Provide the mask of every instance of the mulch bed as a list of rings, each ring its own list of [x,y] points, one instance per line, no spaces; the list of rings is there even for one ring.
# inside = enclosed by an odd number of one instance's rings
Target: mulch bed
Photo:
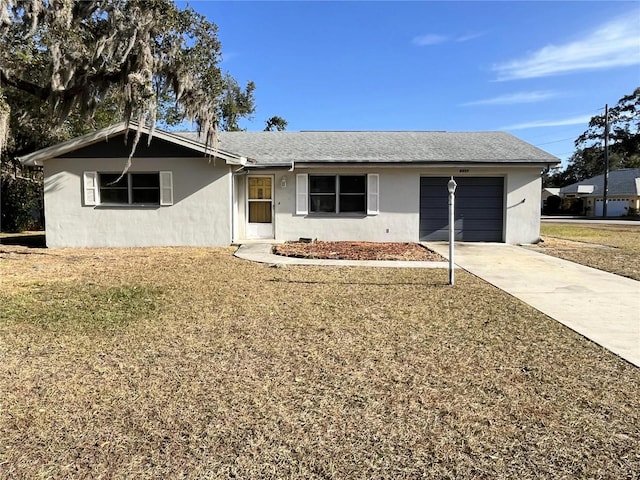
[[[417,243],[405,242],[373,242],[351,241],[320,241],[308,242],[292,241],[274,246],[273,253],[279,255],[298,258],[319,259],[370,260],[434,261],[446,261],[442,256]]]

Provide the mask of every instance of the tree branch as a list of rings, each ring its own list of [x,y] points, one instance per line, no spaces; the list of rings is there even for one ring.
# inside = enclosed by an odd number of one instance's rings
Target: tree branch
[[[49,100],[54,93],[60,99],[66,99],[77,96],[89,85],[93,84],[97,78],[112,84],[122,79],[122,70],[107,74],[100,72],[91,75],[87,75],[83,84],[76,85],[64,90],[58,92],[53,92],[50,86],[43,87],[34,83],[27,81],[23,79],[9,76],[6,71],[0,68],[0,86],[4,84],[31,95],[43,101]]]
[[[42,100],[48,99],[51,93],[51,89],[47,87],[42,87],[38,85],[19,78],[15,78],[8,76],[6,72],[0,67],[0,82],[36,97]]]

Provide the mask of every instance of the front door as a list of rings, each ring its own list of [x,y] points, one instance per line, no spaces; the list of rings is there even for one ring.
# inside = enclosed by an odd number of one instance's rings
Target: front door
[[[273,223],[273,176],[248,176],[247,197],[247,237],[251,239],[265,239],[274,238]]]

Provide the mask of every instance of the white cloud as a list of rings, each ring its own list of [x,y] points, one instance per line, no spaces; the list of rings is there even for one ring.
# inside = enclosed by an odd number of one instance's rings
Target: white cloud
[[[485,35],[485,33],[472,33],[470,34],[464,35],[457,38],[456,39],[457,42],[465,42],[479,38]]]
[[[429,34],[421,35],[414,37],[412,41],[415,45],[422,46],[426,46],[440,44],[447,42],[466,42],[480,37],[484,35],[484,33],[475,33],[473,34],[469,34],[456,37],[448,36],[437,34]]]
[[[507,94],[491,98],[473,101],[461,104],[463,106],[472,106],[495,105],[507,105],[540,102],[552,98],[557,97],[558,93],[547,91],[534,91],[530,92],[520,92],[511,94]]]
[[[548,45],[536,51],[521,59],[514,60],[496,65],[492,68],[498,75],[498,81],[542,77],[582,71],[628,66],[640,64],[640,33],[638,16],[634,14],[625,17],[616,19],[601,26],[581,39],[569,43],[558,45]]]
[[[436,34],[427,34],[418,36],[413,39],[413,43],[419,46],[423,46],[432,45],[443,43],[449,40],[449,38],[445,36]]]
[[[548,120],[529,122],[502,127],[498,130],[521,130],[535,128],[550,127],[574,125],[584,124],[588,124],[592,116],[586,116],[582,116],[572,117],[559,120]]]

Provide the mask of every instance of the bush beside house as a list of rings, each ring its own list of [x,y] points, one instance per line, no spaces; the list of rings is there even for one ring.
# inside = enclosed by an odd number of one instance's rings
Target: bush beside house
[[[43,213],[43,187],[42,182],[27,178],[7,176],[3,176],[1,180],[0,196],[1,208],[0,207],[1,216],[0,220],[1,230],[5,232],[19,232],[29,230],[42,230],[44,222]]]

